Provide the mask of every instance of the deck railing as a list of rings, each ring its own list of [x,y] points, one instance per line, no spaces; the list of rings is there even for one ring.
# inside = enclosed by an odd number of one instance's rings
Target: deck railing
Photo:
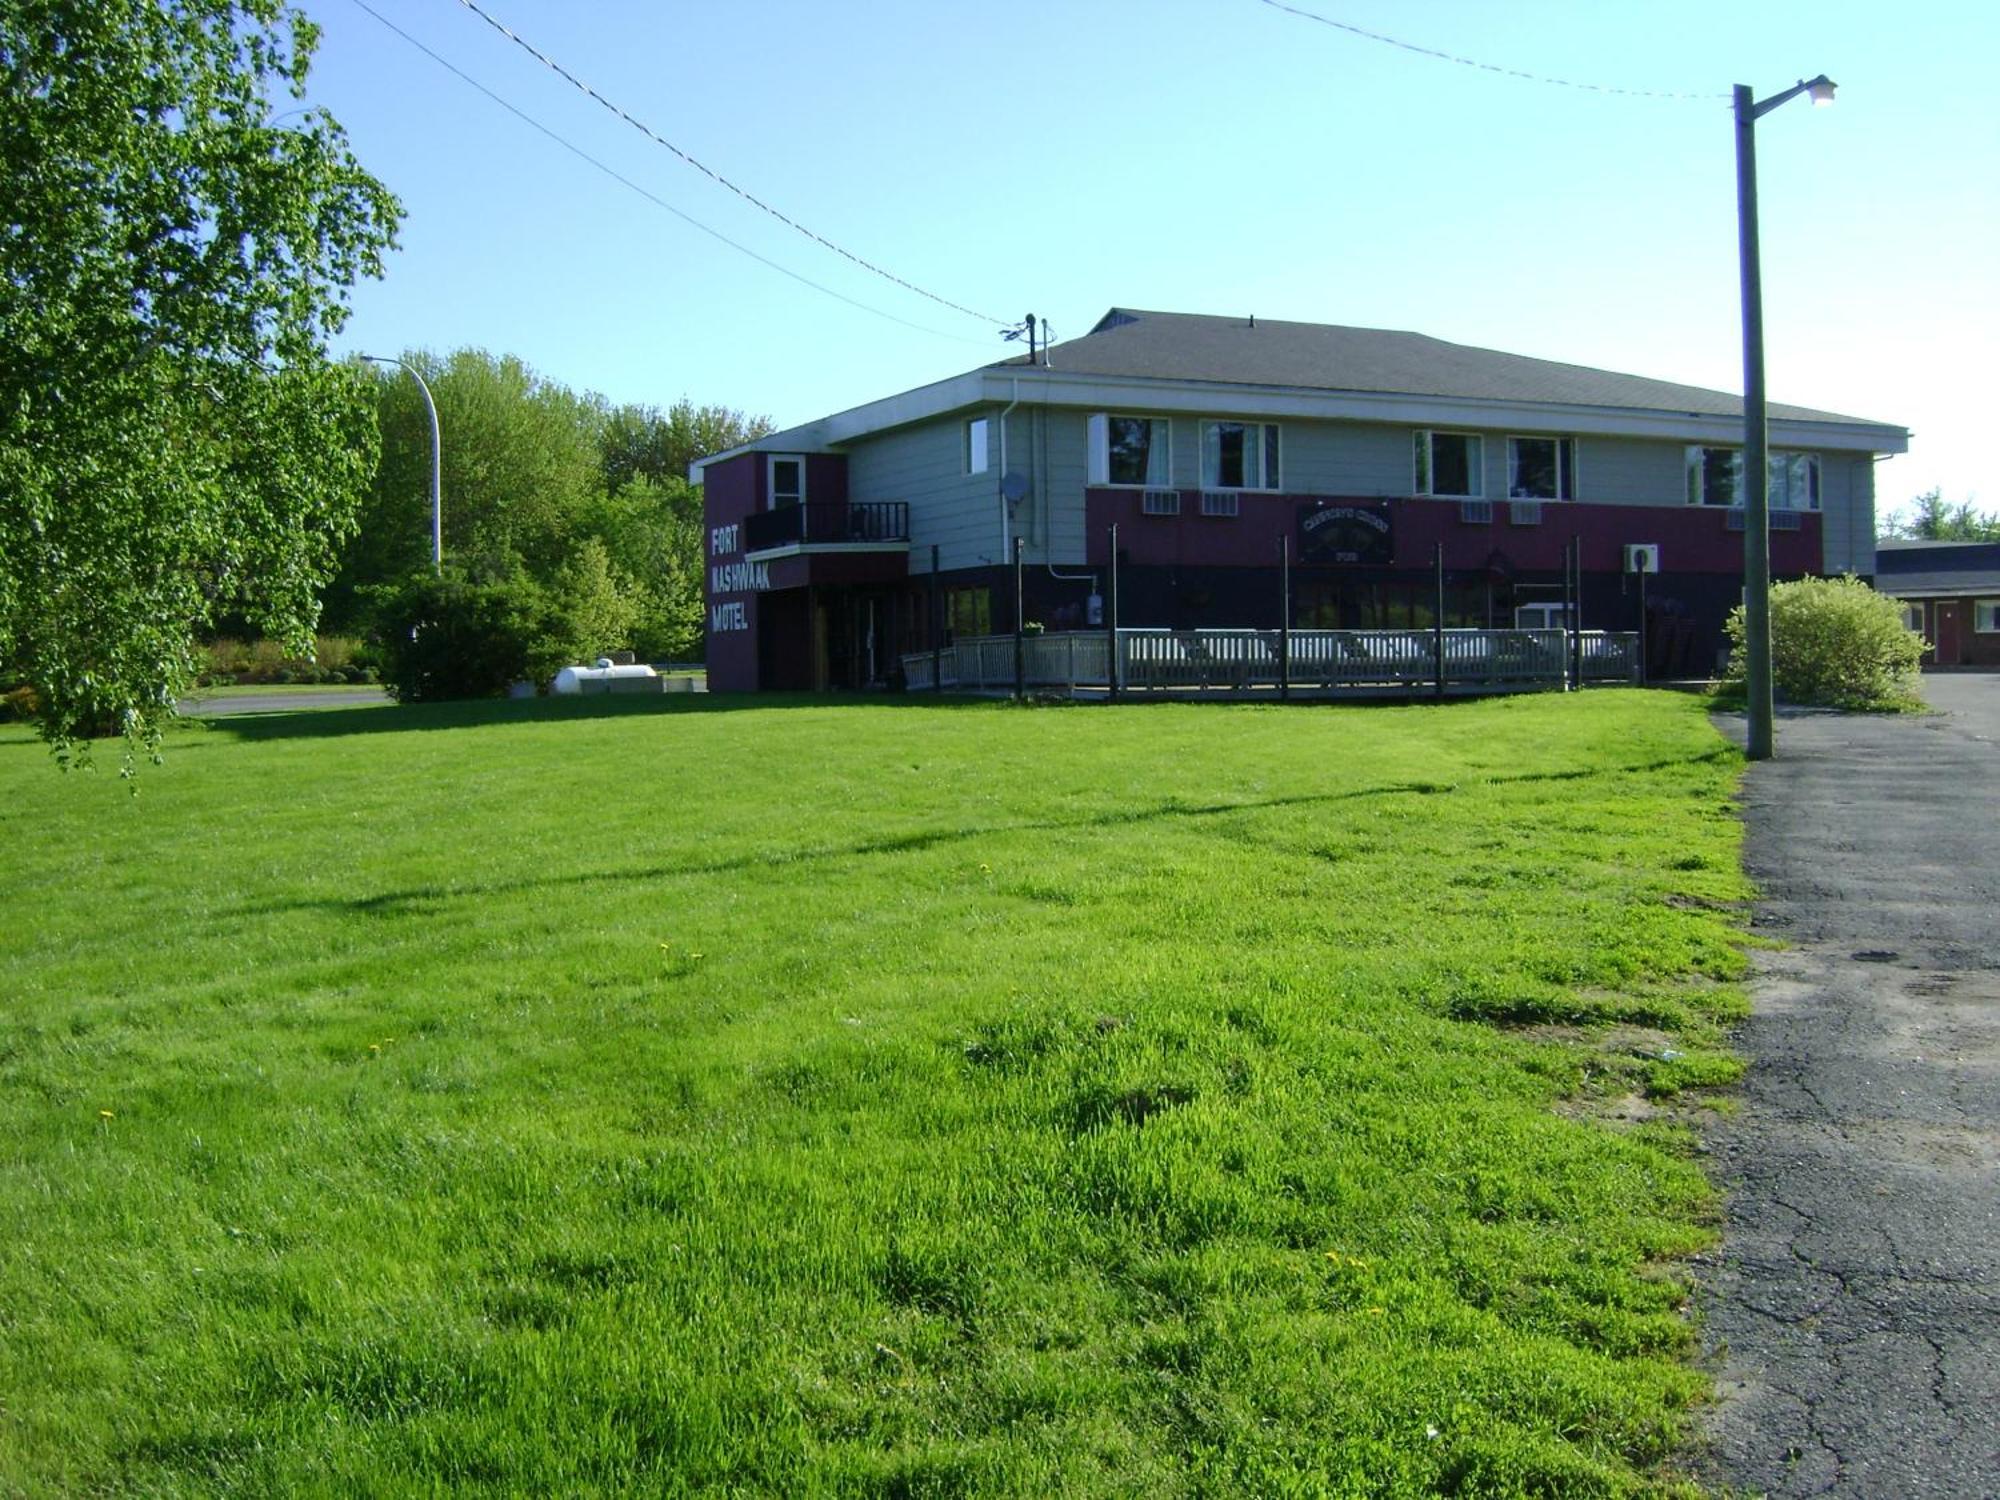
[[[1635,634],[1552,630],[1297,630],[1290,632],[1288,662],[1284,635],[1279,631],[1122,629],[1117,632],[1118,688],[1135,693],[1271,695],[1286,690],[1312,694],[1438,689],[1438,647],[1442,644],[1442,686],[1448,691],[1502,691],[1592,682],[1627,683],[1638,681],[1638,640]],[[1011,691],[1016,683],[1015,638],[1009,635],[963,638],[939,652],[912,653],[901,658],[906,684],[915,691],[943,687],[968,692]],[[1109,686],[1110,638],[1106,631],[1083,631],[1022,636],[1020,684],[1031,691],[1103,691]]]
[[[908,543],[908,507],[906,502],[807,502],[749,514],[744,521],[744,549],[752,553],[792,545],[873,544]]]

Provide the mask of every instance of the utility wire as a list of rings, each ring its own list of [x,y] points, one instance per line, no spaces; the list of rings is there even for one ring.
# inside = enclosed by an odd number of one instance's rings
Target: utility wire
[[[724,188],[813,241],[875,275],[928,300],[988,324],[998,324],[1002,321],[933,293],[856,254],[793,219],[725,177],[650,128],[489,14],[474,0],[458,0],[461,5],[604,108]]]
[[[951,341],[986,347],[986,341],[954,334],[913,322],[858,300],[804,276],[746,246],[697,219],[583,150],[475,79],[362,0],[353,0],[354,4],[419,51],[515,117],[609,177],[698,230],[792,280],[856,308],[908,328]]]
[[[1590,83],[1539,74],[1486,62],[1423,46],[1327,17],[1280,0],[1260,0],[1270,8],[1363,38],[1423,56],[1518,79],[1602,94],[1687,101],[1701,101],[1732,97],[1726,94],[1706,94],[1636,89]]]

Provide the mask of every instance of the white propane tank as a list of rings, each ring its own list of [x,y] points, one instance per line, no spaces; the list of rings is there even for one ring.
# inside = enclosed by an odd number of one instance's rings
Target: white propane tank
[[[552,685],[552,693],[564,695],[659,691],[657,672],[647,664],[613,665],[600,658],[600,664],[594,667],[568,666],[558,672]]]

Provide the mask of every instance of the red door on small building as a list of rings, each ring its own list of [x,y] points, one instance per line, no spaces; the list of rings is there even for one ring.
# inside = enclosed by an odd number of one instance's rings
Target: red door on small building
[[[1936,662],[1940,665],[1949,666],[1962,664],[1960,606],[1956,601],[1940,601],[1934,606]]]

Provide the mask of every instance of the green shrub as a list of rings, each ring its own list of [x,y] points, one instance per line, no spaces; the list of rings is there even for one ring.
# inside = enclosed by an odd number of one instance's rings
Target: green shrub
[[[1851,576],[1836,578],[1811,578],[1773,585],[1770,600],[1774,695],[1789,703],[1865,710],[1908,708],[1918,701],[1914,692],[1925,641],[1903,625],[1899,603]],[[1740,607],[1731,614],[1727,627],[1732,649],[1723,689],[1741,692],[1746,671],[1743,612]]]
[[[31,686],[23,684],[12,688],[0,694],[0,723],[17,721],[26,722],[34,720],[39,710],[39,697]]]
[[[495,579],[478,579],[451,572],[441,576],[426,572],[410,576],[403,584],[369,591],[375,608],[382,680],[399,703],[502,696],[511,683],[528,676],[547,607],[540,588],[525,575],[513,574]]]

